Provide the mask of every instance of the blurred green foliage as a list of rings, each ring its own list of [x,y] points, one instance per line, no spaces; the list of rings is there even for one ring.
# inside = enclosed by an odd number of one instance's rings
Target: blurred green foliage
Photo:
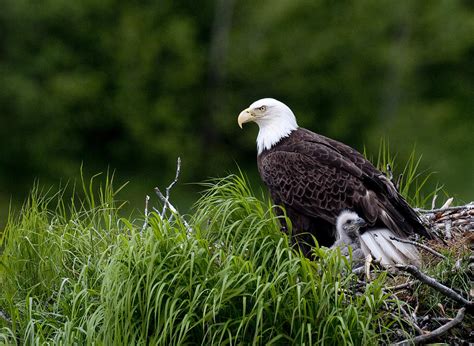
[[[236,125],[236,115],[257,98],[270,96],[282,100],[294,110],[300,125],[340,140],[361,150],[366,146],[369,152],[375,153],[381,137],[389,138],[392,150],[403,163],[416,144],[426,169],[438,172],[436,177],[452,195],[468,201],[474,194],[474,2],[461,0],[427,1],[309,1],[277,0],[256,2],[247,0],[186,1],[46,0],[39,2],[24,0],[3,0],[0,13],[0,202],[21,201],[36,176],[44,184],[78,175],[81,161],[89,172],[103,171],[110,167],[118,170],[117,176],[132,182],[129,192],[141,200],[156,185],[163,184],[173,176],[176,157],[181,155],[183,162],[181,181],[194,182],[236,170],[236,163],[256,178],[255,153],[256,128],[242,131]]]

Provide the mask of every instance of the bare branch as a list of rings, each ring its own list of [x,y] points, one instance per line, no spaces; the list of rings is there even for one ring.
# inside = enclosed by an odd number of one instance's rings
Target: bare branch
[[[474,309],[474,302],[468,300],[463,297],[457,293],[452,289],[440,283],[435,279],[425,274],[419,270],[416,266],[412,265],[404,265],[398,264],[394,267],[402,271],[404,271],[410,274],[422,282],[435,289],[439,292],[457,302],[466,307],[471,311]]]
[[[468,208],[458,211],[441,213],[441,216],[436,216],[436,221],[439,222],[447,220],[455,220],[464,217],[470,217],[468,216],[474,217],[474,209],[470,208],[471,209]],[[433,215],[434,217],[434,214],[430,214]]]
[[[423,249],[443,259],[446,259],[446,257],[440,253],[423,244],[419,243],[415,241],[410,241],[412,240],[397,238],[399,237],[390,236],[390,239],[398,241],[404,243],[412,244],[413,245]]]
[[[365,259],[365,263],[364,267],[365,269],[366,280],[368,283],[371,279],[370,272],[371,264],[373,259],[371,255],[372,254],[368,254]]]
[[[414,210],[420,213],[436,213],[450,211],[455,211],[467,209],[473,209],[474,207],[474,202],[470,202],[469,204],[461,206],[456,206],[445,208],[432,209],[430,210],[417,208]]]
[[[442,326],[426,334],[420,335],[414,338],[405,340],[392,345],[401,345],[424,344],[429,342],[441,336],[454,327],[461,323],[464,317],[465,312],[466,308],[461,308],[457,313],[456,317]]]
[[[168,202],[170,197],[170,192],[173,186],[177,183],[179,176],[181,168],[181,160],[179,156],[177,159],[177,165],[175,177],[174,179],[165,190],[166,196],[165,198]],[[161,216],[164,217],[166,211],[167,205],[167,203],[164,203],[162,211]]]
[[[155,187],[155,192],[157,195],[171,212],[176,215],[180,216],[179,212],[178,211],[169,201],[162,193],[158,187]],[[192,229],[185,219],[181,217],[180,218],[182,221],[188,232],[190,232],[193,230]],[[165,215],[161,215],[163,219],[164,216]]]
[[[150,198],[150,196],[148,195],[146,195],[145,202],[145,208],[144,212],[145,218],[144,223],[142,227],[141,232],[144,232],[148,224],[148,220],[149,214],[148,206]]]
[[[363,264],[362,266],[354,268],[352,271],[352,273],[356,275],[360,275],[364,273],[365,271],[365,267]]]
[[[404,321],[411,325],[417,332],[418,334],[422,334],[424,333],[420,326],[417,323],[417,319],[416,315],[413,317],[405,310],[401,304],[397,306],[397,309],[401,311],[405,318]],[[398,301],[399,299],[396,295],[392,294],[389,295],[392,297],[390,298],[396,300],[394,301]],[[387,292],[384,288],[383,291],[385,293]]]
[[[418,321],[417,320],[417,314],[419,307],[419,302],[418,298],[414,298],[416,299],[416,305],[411,315],[413,319],[414,322]],[[423,334],[423,333],[424,332],[420,333]]]
[[[410,282],[406,282],[406,283],[394,286],[387,287],[386,289],[390,291],[395,291],[402,290],[407,288],[411,288],[411,286],[413,286],[415,282],[413,281],[408,281]]]
[[[177,159],[176,173],[174,179],[168,186],[165,190],[165,194],[163,194],[159,188],[155,186],[154,190],[156,194],[163,203],[163,207],[161,212],[156,208],[152,206],[152,210],[158,214],[163,221],[166,215],[167,210],[169,210],[171,215],[169,217],[168,222],[174,217],[179,217],[179,218],[185,227],[188,233],[192,232],[192,229],[186,220],[180,215],[178,210],[171,204],[170,199],[170,194],[171,190],[178,181],[181,169],[181,160],[179,156]],[[145,204],[145,220],[141,231],[145,230],[148,224],[149,212],[149,201],[150,197],[146,195]]]
[[[440,317],[436,317],[425,316],[421,317],[417,317],[417,321],[418,320],[422,323],[429,321],[433,321],[436,322],[440,324],[449,322],[453,320],[453,318]]]
[[[432,203],[431,208],[434,209],[435,209],[436,205],[436,201],[438,196],[437,194],[434,194],[432,201]]]
[[[164,204],[164,208],[161,214],[159,215],[163,218],[164,217],[164,213],[166,210],[166,208],[170,208],[169,209],[173,214],[177,214],[178,212],[176,208],[170,203],[167,197],[166,198],[158,187],[155,187],[154,190],[157,195]]]
[[[442,210],[449,208],[451,205],[454,199],[453,197],[449,198],[448,198],[445,203],[444,203],[440,209],[444,209]]]
[[[452,225],[452,224],[451,220],[447,220],[445,223],[445,235],[446,239],[451,239],[452,237],[451,229]]]
[[[410,323],[417,332],[417,333],[421,335],[423,334],[423,330],[421,329],[417,323],[416,317],[414,318],[401,306],[398,307],[402,313],[405,317],[407,321],[408,322]]]

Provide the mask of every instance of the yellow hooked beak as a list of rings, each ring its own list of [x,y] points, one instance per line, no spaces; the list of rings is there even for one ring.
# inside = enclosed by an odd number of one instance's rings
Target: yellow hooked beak
[[[243,124],[254,120],[254,116],[252,112],[249,108],[247,108],[240,113],[238,117],[238,124],[241,129],[242,127]]]

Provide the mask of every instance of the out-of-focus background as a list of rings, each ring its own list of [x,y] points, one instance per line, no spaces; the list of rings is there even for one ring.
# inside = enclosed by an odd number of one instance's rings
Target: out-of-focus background
[[[165,186],[174,175],[176,157],[181,156],[183,162],[180,183],[191,183],[237,171],[237,165],[253,179],[258,181],[255,159],[257,126],[248,125],[241,131],[236,122],[237,113],[257,99],[270,96],[280,99],[293,109],[301,125],[376,155],[381,137],[388,138],[392,151],[402,163],[414,148],[423,155],[422,168],[436,173],[431,186],[439,182],[460,202],[474,199],[474,2],[465,0],[425,1],[313,1],[277,0],[255,2],[246,0],[187,1],[51,0],[2,0],[0,15],[0,224],[4,224],[10,201],[14,207],[22,203],[36,178],[45,187],[77,178],[82,163],[87,176],[113,169],[118,183],[131,181],[120,197],[131,201],[129,208],[143,209],[144,195],[153,193],[153,186]],[[198,197],[199,186],[181,184],[174,192],[173,202],[185,209]]]

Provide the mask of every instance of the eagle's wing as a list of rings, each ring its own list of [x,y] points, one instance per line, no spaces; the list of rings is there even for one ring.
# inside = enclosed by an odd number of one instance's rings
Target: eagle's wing
[[[377,191],[378,185],[377,178],[368,176],[363,170],[332,147],[318,142],[301,141],[290,146],[284,146],[262,157],[259,168],[262,179],[269,188],[273,198],[276,202],[292,208],[307,216],[321,218],[333,224],[341,210],[345,209],[354,210],[366,220],[371,227],[379,221],[401,236],[405,236],[411,233],[411,229],[404,226],[405,220],[404,216],[394,207],[385,193]]]
[[[397,190],[393,183],[367,159],[356,150],[342,143],[335,140],[306,130],[304,136],[306,140],[312,141],[329,146],[332,150],[336,151],[348,160],[349,160],[364,173],[364,185],[369,189],[386,200],[384,204],[394,209],[396,215],[391,215],[395,217],[403,216],[403,221],[409,225],[405,225],[405,233],[416,233],[431,239],[433,235],[423,226],[419,217]],[[390,226],[390,224],[385,223],[386,226]]]
[[[366,195],[366,190],[358,176],[363,175],[360,170],[337,157],[329,155],[328,151],[323,149],[314,152],[311,157],[295,151],[277,151],[269,153],[260,162],[260,172],[262,179],[269,188],[274,199],[301,212],[301,214],[313,217],[320,217],[334,224],[337,217],[342,209],[353,209],[362,196]],[[370,211],[363,216],[367,219],[366,214],[376,214]],[[376,221],[374,217],[366,221]]]

